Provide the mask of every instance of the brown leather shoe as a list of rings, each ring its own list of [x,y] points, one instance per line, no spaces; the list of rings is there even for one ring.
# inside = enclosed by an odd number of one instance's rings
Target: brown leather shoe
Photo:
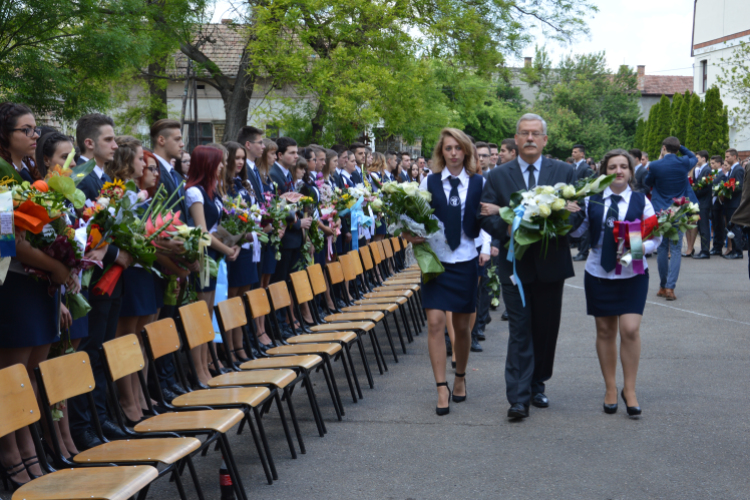
[[[657,297],[666,297],[666,289],[660,287],[660,288],[657,294]]]
[[[665,297],[667,301],[672,301],[676,300],[676,297],[673,289],[665,289]]]

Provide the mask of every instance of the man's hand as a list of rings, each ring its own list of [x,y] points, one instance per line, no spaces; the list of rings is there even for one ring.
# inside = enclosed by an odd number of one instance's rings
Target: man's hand
[[[301,228],[306,230],[310,228],[312,221],[311,217],[307,217],[300,220],[300,226]]]
[[[580,211],[581,209],[580,205],[578,205],[578,203],[574,201],[567,201],[565,209],[571,213],[575,213]]]
[[[134,261],[133,257],[126,251],[120,249],[117,257],[114,263],[121,265],[125,270],[132,265]]]
[[[481,208],[481,215],[485,216],[498,215],[500,211],[500,207],[494,204],[481,202],[480,204]]]
[[[85,253],[84,257],[87,259],[97,261],[101,261],[103,260],[107,250],[107,246],[105,245],[96,249],[92,249]]]
[[[349,232],[347,232],[344,237],[344,241],[349,242],[351,242],[352,238],[352,234]]]
[[[491,249],[491,256],[493,257],[497,257],[499,254],[499,249],[496,247],[492,246]]]
[[[489,254],[481,253],[479,256],[479,264],[480,266],[484,266],[486,263],[490,261],[490,257],[491,258]]]
[[[164,238],[160,238],[155,241],[158,247],[156,247],[175,254],[180,254],[185,251],[184,247],[183,242]]]

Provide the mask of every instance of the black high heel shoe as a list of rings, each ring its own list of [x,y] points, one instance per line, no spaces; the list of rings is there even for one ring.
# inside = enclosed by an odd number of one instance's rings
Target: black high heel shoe
[[[618,409],[618,403],[612,404],[603,403],[603,409],[606,414],[614,414],[616,413]]]
[[[143,416],[140,420],[136,421],[133,421],[123,414],[123,418],[126,426],[131,428],[134,427],[145,419],[147,417]]]
[[[27,483],[21,483],[13,479],[17,475],[25,470],[23,462],[22,462],[8,468],[0,469],[0,474],[2,477],[3,484],[6,491],[14,491]],[[20,467],[20,469],[14,472],[15,468],[16,469]],[[10,487],[9,489],[8,483],[10,483]]]
[[[244,363],[251,360],[249,358],[240,356],[236,353],[241,350],[244,351],[244,349],[235,349],[237,350],[233,350],[232,352],[235,356],[238,362]]]
[[[448,414],[450,410],[450,406],[443,408],[437,407],[436,405],[436,414],[439,416],[443,416]],[[442,383],[437,383],[437,387],[445,386],[449,391],[449,406],[450,404],[451,391],[448,386],[447,382],[440,382]]]
[[[458,403],[464,402],[467,397],[467,393],[463,396],[458,396],[454,394],[453,393],[452,398],[453,402]],[[465,373],[462,374],[457,373],[456,372],[455,377],[465,378]],[[466,383],[464,380],[464,382],[466,388]],[[454,386],[455,388],[455,384],[454,382]]]
[[[39,462],[38,458],[35,454],[34,456],[26,458],[22,458],[23,464],[27,471],[27,473],[32,480],[41,477],[36,475],[31,472],[30,468],[40,463]],[[32,463],[26,463],[30,461]]]
[[[624,388],[621,392],[621,396],[623,400],[626,405],[627,412],[629,416],[637,416],[641,415],[642,411],[640,407],[638,406],[632,406],[634,407],[629,406],[626,399],[624,395]]]

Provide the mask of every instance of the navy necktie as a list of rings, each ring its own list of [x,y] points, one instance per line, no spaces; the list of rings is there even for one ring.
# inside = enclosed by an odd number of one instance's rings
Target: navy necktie
[[[610,272],[615,268],[617,257],[617,243],[614,238],[614,222],[619,220],[619,208],[618,204],[622,197],[613,193],[610,197],[610,203],[605,220],[604,237],[602,245],[601,266],[605,271]]]
[[[534,189],[536,186],[536,179],[534,173],[536,169],[534,165],[530,164],[528,167],[528,190]]]
[[[179,174],[173,169],[170,172],[175,185],[175,189],[177,189],[180,185],[182,181],[182,180]],[[180,197],[184,195],[182,186],[178,189]]]
[[[449,181],[451,185],[451,189],[448,200],[448,204],[446,212],[445,231],[448,244],[451,250],[455,250],[460,244],[461,238],[461,203],[458,191],[458,186],[460,182],[459,178],[450,177]]]

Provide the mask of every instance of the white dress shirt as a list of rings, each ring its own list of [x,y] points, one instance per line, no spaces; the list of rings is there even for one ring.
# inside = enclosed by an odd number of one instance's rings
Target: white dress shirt
[[[601,230],[598,241],[592,247],[586,262],[585,271],[595,277],[609,279],[624,279],[636,276],[631,265],[627,267],[622,267],[620,276],[616,274],[616,268],[609,272],[605,271],[601,266],[602,245],[605,232],[606,217],[611,203],[611,196],[615,193],[608,187],[602,192],[604,203]],[[623,221],[627,213],[631,197],[633,193],[629,186],[620,194],[621,198],[618,204],[619,220]],[[588,217],[589,196],[585,200],[585,212],[586,216],[581,226],[571,233],[571,237],[580,237],[588,230],[590,223]],[[654,252],[662,241],[662,237],[656,237],[643,241],[643,256]],[[645,196],[645,206],[641,221],[655,214],[654,208],[649,199]],[[642,261],[644,269],[649,268],[645,256]]]
[[[708,166],[708,163],[705,164],[696,168],[694,172],[694,179],[697,181],[701,173],[706,166]]]
[[[154,155],[157,160],[167,171],[171,176],[171,172],[173,169],[171,162],[165,160],[165,159],[154,153]]]
[[[527,187],[529,186],[529,164],[519,156],[517,159],[522,172],[523,177]],[[535,180],[535,186],[538,185],[538,180],[542,162],[542,155],[532,164],[535,166],[534,176]]]
[[[478,256],[477,249],[477,242],[481,242],[481,253],[490,255],[491,236],[482,229],[479,236],[476,241],[465,234],[462,222],[461,226],[461,240],[459,245],[449,256],[441,260],[442,262],[452,264],[460,262],[470,261]],[[465,209],[466,197],[468,190],[470,177],[463,168],[458,177],[459,181],[458,192],[461,203],[461,217],[463,222]],[[449,199],[452,187],[449,180],[452,176],[448,168],[443,168],[441,175],[441,180],[446,199]],[[420,190],[427,190],[427,176],[425,176],[420,185]],[[484,183],[486,179],[482,178]]]
[[[97,165],[94,166],[93,172],[97,175],[98,179],[101,179],[104,173],[103,169]]]

